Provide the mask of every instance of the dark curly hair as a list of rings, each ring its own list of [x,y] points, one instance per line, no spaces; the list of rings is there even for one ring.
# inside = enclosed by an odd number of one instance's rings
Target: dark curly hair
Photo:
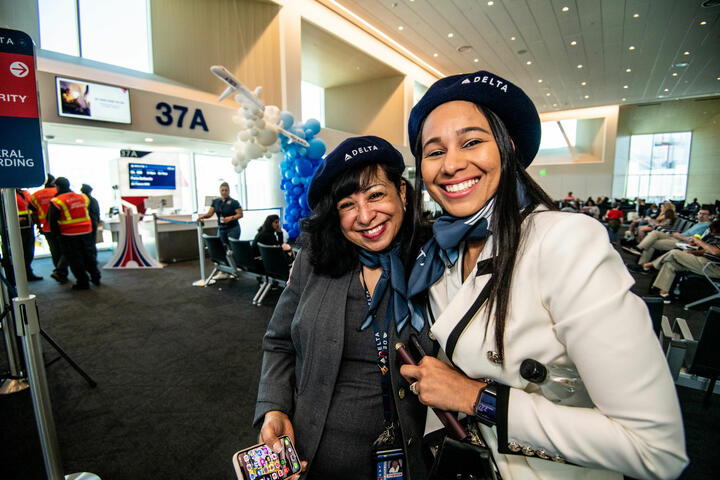
[[[336,179],[314,208],[312,216],[301,221],[302,234],[300,240],[302,247],[309,251],[309,260],[316,272],[334,277],[341,276],[354,268],[358,262],[358,255],[355,244],[346,239],[341,230],[339,216],[336,205],[340,199],[366,188],[378,175],[381,168],[399,193],[404,182],[406,190],[406,209],[397,240],[401,243],[400,254],[406,268],[413,259],[422,239],[416,232],[414,221],[414,211],[415,195],[412,186],[403,178],[401,169],[381,163],[367,165],[361,165],[347,170]]]

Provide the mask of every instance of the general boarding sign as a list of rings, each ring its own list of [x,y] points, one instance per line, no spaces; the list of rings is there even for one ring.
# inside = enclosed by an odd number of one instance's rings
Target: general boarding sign
[[[30,37],[25,33],[20,31],[0,28],[0,187],[11,187],[20,188],[38,186],[44,184],[45,176],[43,162],[35,67],[34,45]]]

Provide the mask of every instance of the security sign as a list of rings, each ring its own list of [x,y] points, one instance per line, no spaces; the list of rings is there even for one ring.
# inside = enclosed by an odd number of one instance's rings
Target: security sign
[[[12,187],[19,188],[40,186],[44,183],[45,177],[43,162],[35,67],[34,46],[30,37],[24,32],[0,28],[0,187]]]

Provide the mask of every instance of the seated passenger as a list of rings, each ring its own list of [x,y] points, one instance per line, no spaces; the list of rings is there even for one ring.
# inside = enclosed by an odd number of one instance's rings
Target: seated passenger
[[[671,234],[656,230],[649,232],[641,242],[637,245],[637,249],[641,251],[641,255],[638,261],[638,265],[642,265],[650,261],[656,251],[666,251],[674,249],[678,242],[688,242],[689,238],[698,235],[703,236],[707,231],[710,224],[711,214],[707,208],[703,208],[697,214],[697,223],[681,233],[675,232]]]
[[[648,218],[646,217],[647,224],[639,226],[636,235],[638,242],[642,241],[645,235],[656,228],[658,226],[669,228],[673,225],[676,219],[675,206],[672,202],[664,202],[661,206],[661,211],[656,219]]]
[[[270,246],[281,246],[283,250],[287,253],[288,261],[291,263],[294,257],[291,246],[283,241],[283,231],[280,226],[279,216],[274,214],[266,217],[266,218],[263,224],[259,229],[252,243],[256,257],[261,257],[260,252],[258,247],[258,243]]]

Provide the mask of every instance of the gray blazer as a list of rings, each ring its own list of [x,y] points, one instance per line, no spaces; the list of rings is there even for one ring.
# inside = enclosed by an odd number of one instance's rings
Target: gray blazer
[[[306,254],[301,251],[295,260],[289,284],[280,297],[263,340],[263,361],[254,421],[255,426],[261,425],[266,411],[277,410],[287,413],[293,424],[297,449],[302,459],[308,461],[310,470],[324,427],[342,357],[346,302],[352,271],[337,279],[315,273]],[[401,425],[409,479],[426,479],[427,471],[421,452],[421,446],[427,410],[410,391],[407,383],[399,373],[399,367],[393,347],[398,340],[407,343],[413,327],[407,325],[399,336],[392,327],[389,337],[391,347],[390,364],[392,390]],[[426,326],[419,336],[428,352],[433,346],[428,338]]]

